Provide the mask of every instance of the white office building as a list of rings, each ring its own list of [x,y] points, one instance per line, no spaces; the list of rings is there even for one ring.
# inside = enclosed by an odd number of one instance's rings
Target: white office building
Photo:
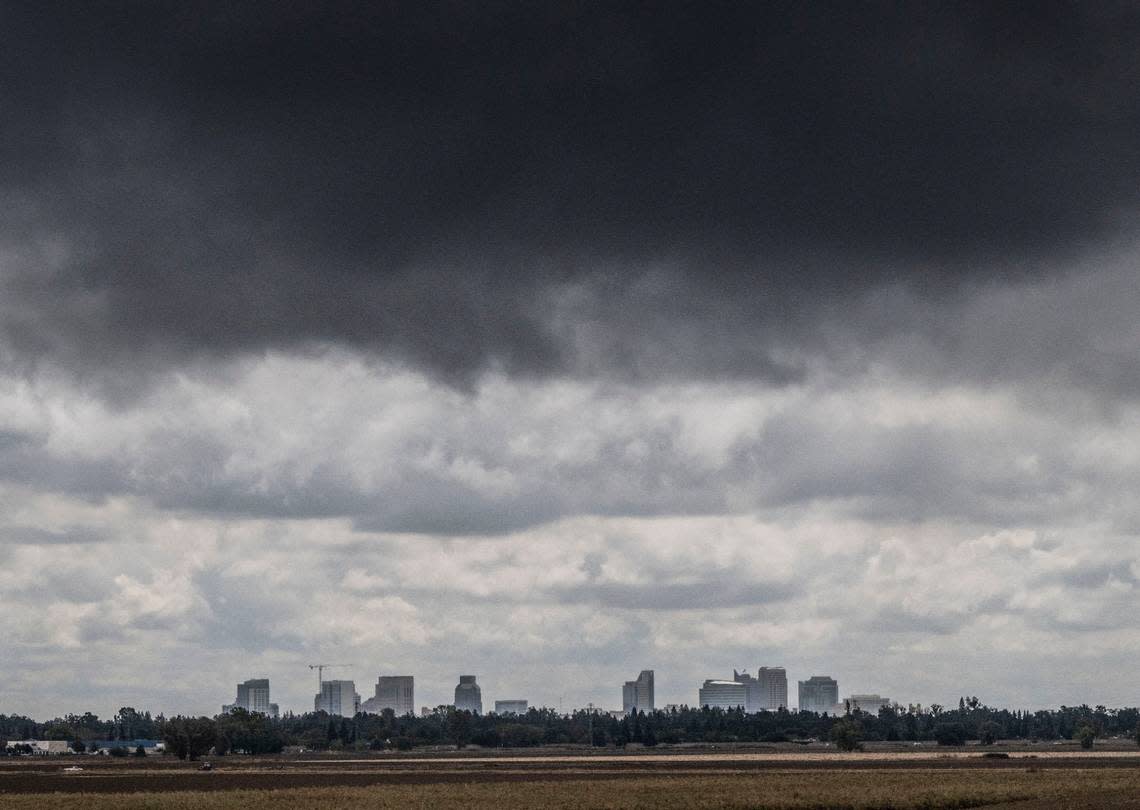
[[[698,704],[702,707],[729,709],[742,708],[746,706],[747,692],[745,684],[736,681],[718,680],[706,680],[698,693]]]
[[[237,685],[237,691],[235,703],[222,706],[223,713],[229,713],[235,709],[240,708],[252,713],[260,713],[275,718],[279,715],[278,705],[270,701],[270,688],[268,679],[251,679]]]
[[[459,683],[455,689],[454,705],[456,710],[463,711],[469,711],[475,714],[482,714],[481,688],[476,682],[476,675],[461,675]]]
[[[516,714],[514,715],[525,715],[528,710],[528,701],[520,699],[509,699],[505,700],[496,700],[494,710],[497,715]]]
[[[813,676],[806,681],[799,681],[799,700],[798,705],[800,710],[818,713],[818,714],[833,713],[839,701],[839,693],[837,681],[828,676]]]
[[[759,693],[762,710],[771,711],[776,711],[781,708],[787,709],[788,703],[788,684],[786,670],[782,667],[759,667],[756,678],[759,685]]]
[[[356,693],[354,681],[348,680],[332,680],[321,682],[321,692],[315,696],[314,705],[314,711],[324,711],[331,715],[349,717],[355,716],[360,711],[360,696]]]
[[[880,709],[892,705],[892,701],[888,698],[875,694],[852,694],[837,706],[837,714],[846,713],[848,706],[852,712],[857,710],[868,714],[877,716]]]
[[[735,672],[733,680],[744,685],[746,692],[745,710],[750,713],[762,711],[776,711],[787,706],[787,681],[785,669],[778,667],[760,667],[755,678],[746,672]]]
[[[415,713],[414,691],[414,677],[410,675],[404,676],[379,676],[375,689],[375,695],[361,704],[361,711],[374,714],[379,714],[388,708],[398,717]]]
[[[628,714],[634,711],[644,712],[648,713],[654,711],[654,670],[642,670],[636,680],[625,682],[623,686],[623,713]]]

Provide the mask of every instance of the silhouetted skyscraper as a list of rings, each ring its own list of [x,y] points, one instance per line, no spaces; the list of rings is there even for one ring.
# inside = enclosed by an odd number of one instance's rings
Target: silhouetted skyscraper
[[[314,711],[324,711],[331,715],[353,717],[358,713],[360,705],[360,696],[356,693],[354,682],[350,680],[333,680],[321,682],[321,692],[315,696],[314,705]]]
[[[788,683],[785,669],[781,667],[759,667],[756,678],[760,687],[760,693],[763,710],[774,711],[788,706]]]
[[[834,712],[839,699],[838,683],[830,676],[812,676],[808,681],[798,681],[799,691],[799,697],[798,706],[801,711],[809,711],[821,714]]]
[[[251,679],[237,685],[237,691],[235,703],[222,706],[223,712],[229,712],[236,708],[240,708],[250,712],[256,712],[273,717],[277,717],[279,713],[277,704],[270,703],[270,688],[268,679]]]
[[[635,710],[643,712],[652,712],[654,708],[654,670],[642,670],[636,680],[625,682],[623,686],[623,711],[628,714]]]
[[[375,689],[375,695],[362,703],[361,710],[368,713],[378,714],[387,709],[391,709],[398,717],[415,713],[414,693],[414,676],[405,676],[379,676]]]
[[[744,672],[737,673],[734,669],[734,680],[745,685],[747,700],[745,705],[746,711],[752,713],[760,711],[775,711],[782,707],[787,708],[787,680],[785,670],[781,667],[760,667],[755,678]]]
[[[457,710],[465,710],[477,714],[482,713],[481,689],[476,682],[476,675],[461,675],[455,693],[454,705]]]

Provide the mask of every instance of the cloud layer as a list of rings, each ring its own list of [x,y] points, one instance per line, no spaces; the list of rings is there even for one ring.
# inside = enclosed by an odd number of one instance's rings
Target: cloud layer
[[[741,667],[785,664],[794,678],[830,671],[846,691],[882,691],[901,701],[947,702],[964,692],[1021,707],[1060,702],[1129,703],[1136,634],[1128,619],[1137,584],[1140,352],[1136,315],[1140,14],[1127,6],[939,7],[667,4],[650,14],[631,5],[433,4],[226,7],[192,1],[176,8],[51,4],[5,9],[0,201],[0,632],[6,710],[45,714],[134,703],[174,711],[210,711],[230,699],[230,682],[268,673],[283,705],[308,705],[308,661],[350,659],[361,691],[378,672],[415,672],[422,703],[444,703],[459,671],[479,672],[489,692],[555,705],[615,704],[618,685],[644,667],[656,668],[661,702],[693,702],[699,681]]]
[[[42,714],[77,696],[105,707],[125,700],[195,711],[212,710],[230,681],[266,672],[288,705],[308,704],[308,660],[347,659],[362,690],[378,672],[414,671],[423,703],[444,702],[459,670],[480,672],[491,694],[524,694],[537,703],[615,703],[616,685],[642,666],[658,669],[663,702],[692,702],[698,681],[736,667],[784,664],[794,678],[828,670],[849,689],[878,690],[914,702],[948,701],[960,690],[1016,705],[1078,701],[1127,702],[1125,649],[1136,641],[1129,613],[1140,571],[1134,547],[1137,407],[1127,401],[1091,416],[1071,389],[1054,399],[1001,388],[943,387],[880,373],[837,382],[829,374],[792,387],[740,382],[656,386],[486,378],[476,391],[462,392],[405,369],[376,367],[344,353],[317,357],[272,356],[207,376],[173,376],[144,402],[124,409],[84,397],[69,384],[7,380],[0,402],[12,438],[3,486],[3,635],[17,652],[10,698]],[[154,682],[140,687],[125,661],[153,666]],[[95,662],[79,682],[72,678],[78,658]],[[969,684],[956,678],[963,660],[972,668]],[[1097,661],[1095,683],[1079,661]]]

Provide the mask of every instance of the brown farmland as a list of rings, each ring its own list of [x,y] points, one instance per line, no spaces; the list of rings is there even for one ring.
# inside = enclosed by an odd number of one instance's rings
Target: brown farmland
[[[535,756],[378,756],[363,758],[308,757],[223,758],[212,772],[198,771],[196,765],[162,757],[140,761],[81,758],[19,760],[0,763],[0,807],[16,810],[51,807],[102,810],[106,808],[331,808],[368,807],[494,808],[531,807],[558,808],[938,808],[1140,808],[1140,756],[1133,752],[1014,752],[1007,758],[984,758],[978,753],[904,753],[870,752],[860,754],[756,752]],[[63,772],[71,764],[84,768],[79,772]]]

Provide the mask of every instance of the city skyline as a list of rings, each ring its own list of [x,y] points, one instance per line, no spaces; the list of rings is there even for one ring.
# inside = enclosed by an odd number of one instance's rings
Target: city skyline
[[[834,703],[822,698],[813,704],[817,713],[841,714],[847,702],[870,705],[876,712],[879,705],[921,706],[950,705],[962,697],[979,696],[994,707],[1021,710],[1097,703],[1110,706],[1131,704],[1108,704],[1085,697],[1056,704],[1008,704],[986,699],[976,689],[959,689],[925,698],[882,688],[888,677],[862,676],[851,679],[862,687],[852,688],[845,679],[803,671],[780,666],[760,666],[755,668],[756,675],[730,667],[732,677],[726,677],[698,668],[703,673],[698,680],[680,682],[676,676],[666,676],[669,699],[662,699],[656,694],[657,670],[643,670],[639,678],[649,675],[655,710],[673,705],[699,707],[701,688],[713,684],[723,692],[727,686],[739,687],[739,693],[732,692],[747,711],[774,710],[749,704],[750,689],[761,686],[756,677],[769,673],[778,679],[774,694],[783,696],[790,711],[800,709],[798,696],[804,684],[823,680],[831,684],[829,693],[838,696]],[[550,681],[528,682],[514,679],[507,682],[522,685],[517,688],[501,688],[493,683],[488,693],[480,676],[450,676],[430,673],[425,675],[378,675],[372,689],[380,693],[382,683],[388,701],[401,701],[412,706],[411,714],[418,715],[423,708],[432,709],[455,704],[456,685],[475,685],[483,712],[490,711],[496,703],[525,702],[532,708],[554,709],[567,713],[592,707],[599,711],[623,713],[628,687],[638,680],[626,681],[623,688],[617,691],[599,682],[583,690],[551,689]],[[274,686],[270,714],[301,713],[312,710],[316,698],[326,706],[329,700],[354,700],[360,711],[378,715],[382,709],[372,696],[361,695],[355,679],[347,677],[339,679],[324,678],[321,693],[314,697],[310,680],[307,689],[286,678],[279,679],[288,686],[283,691]],[[237,684],[237,701],[222,703],[223,712],[240,705],[244,693],[250,702],[266,703],[269,699],[269,682],[278,683],[278,678],[270,677],[248,678]],[[0,706],[0,713],[24,714],[35,717],[53,717],[76,711],[97,710],[95,714],[112,715],[114,711],[91,706],[70,706],[38,714],[13,706]],[[158,703],[134,706],[141,711],[211,716],[217,713],[217,708],[172,708],[160,699]],[[297,704],[284,702],[276,695],[285,690],[308,694]],[[416,691],[412,683],[418,680],[428,684],[448,684],[444,687],[433,686],[427,694]],[[132,705],[132,699],[125,690],[118,705]],[[802,687],[796,691],[788,692],[789,681]],[[533,695],[556,694],[555,698],[535,699]],[[724,701],[721,708],[736,707]],[[338,692],[334,698],[327,693],[331,690]],[[763,694],[773,695],[770,687]]]
[[[786,668],[760,666],[755,677],[733,669],[733,680],[705,679],[694,702],[667,705],[713,706],[726,709],[741,708],[751,713],[784,709],[797,710],[800,706],[788,706]],[[314,709],[341,716],[347,699],[359,712],[378,715],[389,709],[397,716],[417,715],[413,675],[379,675],[373,697],[362,701],[352,680],[320,680],[321,691],[314,698]],[[872,693],[855,693],[841,700],[824,699],[815,694],[821,684],[838,696],[839,684],[828,676],[812,676],[808,681],[799,683],[799,700],[804,701],[805,685],[814,686],[807,703],[813,712],[839,714],[855,707],[876,714],[880,707],[899,703]],[[604,712],[626,715],[634,711],[650,713],[660,708],[655,703],[654,690],[655,670],[642,670],[637,679],[623,683],[621,710],[590,704],[570,709],[576,711],[588,707]],[[268,678],[257,678],[238,683],[235,703],[222,705],[223,714],[238,708],[275,717],[280,715],[278,704],[270,702],[270,682]],[[452,704],[421,705],[417,713],[447,705],[478,714],[482,713],[482,691],[475,675],[460,675]],[[556,708],[516,697],[493,699],[494,713],[525,713],[529,707],[544,709]]]
[[[934,706],[951,706],[957,700],[980,698],[966,690],[925,701],[906,697],[899,699],[876,692],[852,690],[829,675],[815,675],[797,682],[798,701],[788,701],[788,668],[781,666],[759,666],[754,677],[745,670],[732,670],[732,679],[710,676],[688,690],[694,697],[655,703],[650,711],[686,706],[693,708],[709,705],[725,709],[739,708],[749,712],[775,711],[778,704],[794,712],[805,708],[816,713],[837,716],[856,708],[875,714],[883,705],[924,710]],[[643,670],[637,679],[625,682],[621,691],[621,706],[592,701],[566,704],[564,692],[555,703],[516,697],[485,696],[476,675],[461,675],[454,679],[451,702],[417,702],[414,690],[415,675],[378,675],[374,696],[366,699],[357,692],[353,679],[322,679],[322,691],[312,698],[314,708],[339,716],[337,707],[354,706],[359,713],[380,714],[386,708],[402,705],[406,714],[417,716],[441,707],[455,707],[455,699],[463,689],[479,707],[470,702],[465,709],[480,714],[504,707],[509,712],[523,711],[520,707],[553,710],[566,714],[587,709],[619,716],[628,713],[627,699],[640,687],[643,699],[654,693],[655,670]],[[238,707],[279,717],[284,714],[303,714],[311,709],[291,706],[280,709],[278,702],[270,702],[270,677],[249,678],[237,684],[237,700],[220,706],[223,714]],[[1019,706],[990,702],[991,708],[1018,711],[1060,708],[1046,705]],[[154,713],[214,716],[214,711],[166,711],[159,707]],[[36,715],[0,705],[0,713]],[[44,714],[40,719],[74,713],[75,706],[65,711]],[[1092,705],[1087,699],[1062,705]],[[150,711],[155,707],[135,706],[138,711]],[[528,692],[540,691],[527,686]],[[685,690],[677,685],[677,694]]]
[[[173,712],[214,713],[248,677],[269,673],[280,706],[313,706],[313,662],[337,662],[365,701],[379,673],[415,673],[416,703],[451,702],[457,674],[475,671],[487,694],[548,705],[620,707],[622,684],[652,666],[656,705],[694,701],[694,686],[770,661],[788,665],[789,684],[828,672],[843,691],[930,704],[969,694],[1009,707],[1136,703],[1140,426],[1140,160],[1137,155],[1140,5],[1089,3],[673,3],[405,3],[79,4],[47,0],[4,7],[5,122],[0,168],[0,707],[39,715],[85,707],[107,714],[129,702]]]
[[[733,680],[706,679],[698,690],[697,699],[692,703],[682,702],[678,705],[742,708],[749,712],[775,711],[781,708],[798,709],[798,705],[790,706],[787,697],[787,680],[785,667],[760,666],[755,677],[733,669]],[[398,716],[417,715],[413,675],[379,675],[373,698],[361,700],[351,680],[321,681],[322,691],[316,697],[315,708],[337,715],[344,700],[341,693],[348,694],[361,713],[378,714],[390,709]],[[813,712],[834,714],[846,712],[846,706],[876,713],[880,707],[897,703],[874,693],[854,693],[842,700],[830,696],[839,694],[838,682],[827,676],[814,676],[799,683],[799,700],[804,701],[805,685],[814,687],[806,703]],[[621,711],[595,705],[596,710],[628,714],[632,711],[652,712],[658,708],[654,696],[655,670],[642,670],[637,678],[623,684]],[[223,714],[236,708],[278,716],[278,705],[270,702],[269,678],[250,679],[237,685],[237,698],[234,703],[222,706]],[[460,675],[452,704],[433,704],[419,707],[419,711],[447,705],[482,714],[482,691],[475,675]],[[495,713],[525,713],[528,707],[549,709],[553,706],[531,704],[527,698],[494,698],[493,703]],[[817,695],[820,685],[828,690],[824,698]]]

